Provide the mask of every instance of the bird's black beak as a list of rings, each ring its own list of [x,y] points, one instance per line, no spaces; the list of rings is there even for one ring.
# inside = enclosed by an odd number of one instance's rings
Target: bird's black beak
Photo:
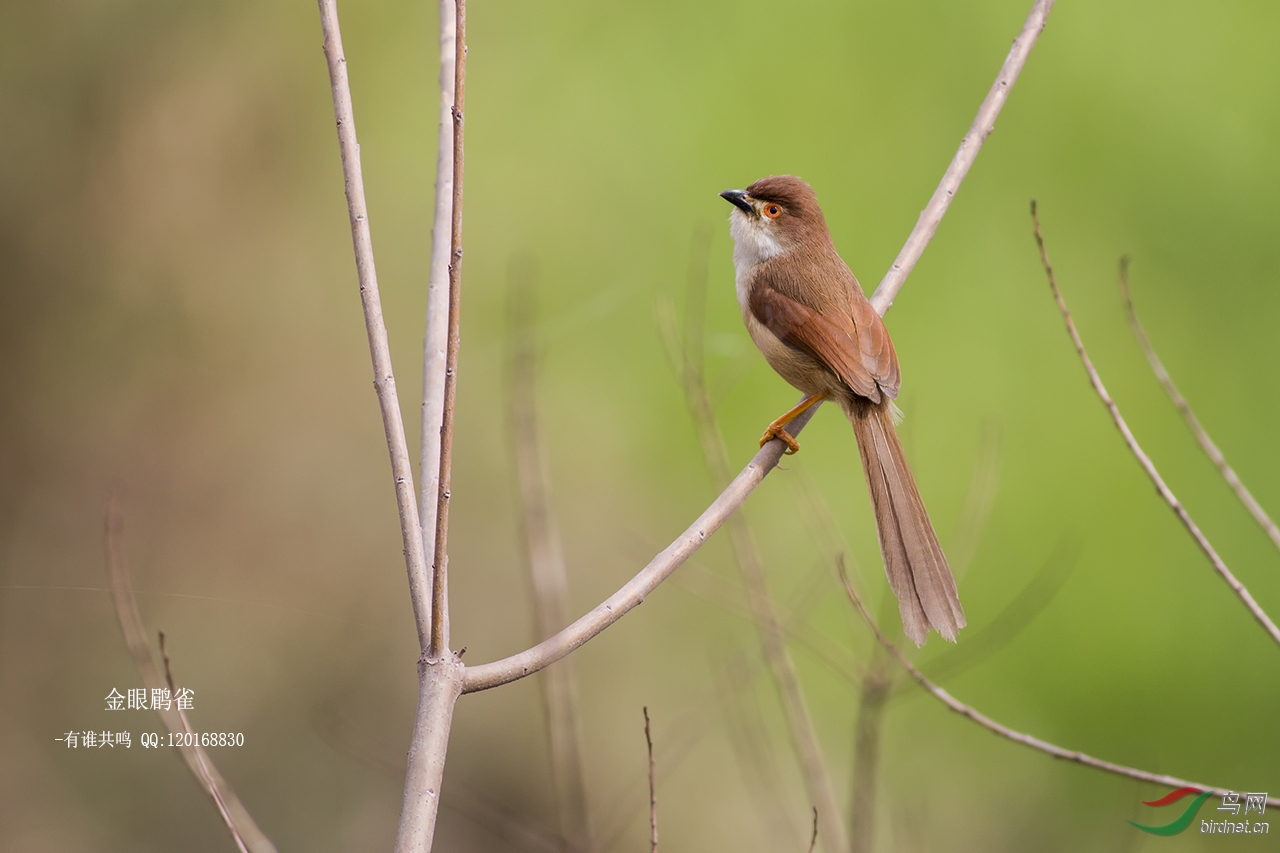
[[[748,193],[744,190],[735,189],[721,192],[720,196],[741,210],[745,213],[750,214],[754,213],[754,209],[747,200]]]

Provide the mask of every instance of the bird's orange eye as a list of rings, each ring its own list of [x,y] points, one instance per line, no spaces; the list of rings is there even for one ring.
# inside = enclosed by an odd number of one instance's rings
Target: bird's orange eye
[[[779,217],[782,211],[778,205],[774,204],[767,204],[762,209],[765,216],[771,219],[775,219]]]

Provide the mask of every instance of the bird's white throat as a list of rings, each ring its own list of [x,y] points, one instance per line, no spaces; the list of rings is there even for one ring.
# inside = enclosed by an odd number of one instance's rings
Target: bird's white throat
[[[730,233],[734,243],[733,259],[735,268],[737,297],[740,304],[745,306],[748,295],[747,289],[751,270],[758,264],[783,253],[783,247],[773,233],[770,224],[758,217],[751,217],[736,209],[730,214]]]

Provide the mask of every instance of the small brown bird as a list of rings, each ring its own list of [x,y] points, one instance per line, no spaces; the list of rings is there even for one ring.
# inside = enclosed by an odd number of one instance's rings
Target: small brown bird
[[[720,194],[736,207],[730,217],[737,296],[750,336],[777,374],[806,395],[804,401],[769,425],[760,443],[781,438],[794,454],[800,447],[784,427],[800,413],[830,396],[839,403],[853,426],[872,502],[886,574],[898,601],[905,634],[920,646],[931,627],[951,642],[966,622],[953,579],[895,432],[893,403],[900,386],[899,364],[887,329],[836,250],[811,186],[794,176],[773,176],[760,179],[744,190],[727,190]]]

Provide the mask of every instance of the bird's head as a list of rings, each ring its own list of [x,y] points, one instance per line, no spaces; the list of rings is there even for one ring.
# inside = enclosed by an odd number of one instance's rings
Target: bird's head
[[[753,264],[784,253],[810,242],[829,243],[830,239],[824,217],[811,186],[793,175],[763,177],[743,190],[727,190],[719,194],[736,207],[730,216],[731,234],[735,242],[735,261]]]

